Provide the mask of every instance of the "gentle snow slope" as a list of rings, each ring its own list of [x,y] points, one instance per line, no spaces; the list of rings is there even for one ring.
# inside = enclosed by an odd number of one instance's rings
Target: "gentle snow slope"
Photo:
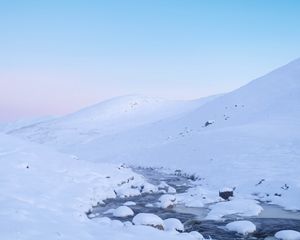
[[[129,96],[118,97],[105,101],[69,115],[50,121],[43,123],[33,124],[19,128],[12,129],[9,134],[17,135],[34,142],[47,144],[63,151],[65,149],[75,149],[77,145],[87,144],[95,139],[109,135],[118,133],[135,127],[153,123],[169,117],[179,116],[196,108],[217,97],[216,96],[200,99],[196,101],[171,101],[155,98],[146,97],[138,95],[127,95]]]
[[[20,119],[15,121],[7,122],[0,122],[0,132],[5,133],[10,132],[14,130],[35,125],[43,122],[44,123],[49,121],[53,121],[56,117],[52,116],[46,116],[44,117],[30,118]]]
[[[85,240],[103,239],[146,239],[150,236],[160,239],[193,239],[192,236],[176,235],[176,236],[151,228],[126,227],[119,223],[113,221],[105,224],[100,222],[87,219],[85,212],[99,201],[109,197],[115,197],[114,190],[118,190],[121,183],[130,179],[130,183],[122,186],[122,191],[129,190],[131,185],[140,186],[145,183],[144,179],[127,168],[109,164],[84,162],[39,146],[24,142],[5,135],[0,135],[0,159],[1,163],[0,176],[0,227],[1,239],[36,240],[44,239]]]

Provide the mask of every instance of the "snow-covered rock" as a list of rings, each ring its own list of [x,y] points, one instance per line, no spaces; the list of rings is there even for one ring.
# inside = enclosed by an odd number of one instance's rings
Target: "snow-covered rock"
[[[158,192],[158,187],[154,185],[149,183],[145,183],[142,187],[141,191],[143,192],[141,193],[153,193]]]
[[[135,206],[136,204],[136,203],[132,201],[128,201],[123,204],[125,206]]]
[[[230,197],[233,197],[234,190],[231,188],[226,187],[219,191],[219,195],[222,199],[227,200],[229,200]]]
[[[123,198],[135,196],[137,196],[141,194],[140,190],[137,188],[132,188],[130,184],[124,184],[115,188],[115,193],[116,193],[118,197]]]
[[[164,230],[164,222],[161,218],[154,214],[148,213],[138,213],[133,219],[133,224],[136,225],[141,225],[150,226],[156,228],[160,230]]]
[[[176,196],[174,195],[169,194],[166,194],[162,195],[159,199],[159,201],[158,206],[162,208],[169,208],[173,207],[176,203]]]
[[[169,186],[167,190],[169,194],[175,194],[176,193],[176,189],[174,187],[170,186]]]
[[[240,234],[246,235],[252,233],[256,231],[256,226],[252,222],[243,220],[245,221],[238,221],[232,222],[227,224],[226,227],[227,230],[236,232]]]
[[[173,187],[169,185],[164,181],[162,181],[158,186],[159,191],[165,193],[166,193],[166,192],[170,194],[174,194],[176,193],[176,189]]]
[[[300,240],[300,232],[293,230],[284,230],[277,232],[275,235],[276,238],[282,240]]]
[[[204,127],[207,127],[215,122],[215,120],[209,120],[205,122]]]
[[[151,203],[148,203],[144,206],[146,207],[150,207],[148,208],[153,207],[155,206]]]
[[[165,230],[168,231],[175,231],[182,232],[184,231],[184,227],[180,220],[179,220],[175,218],[167,218],[169,219],[165,219],[164,222]]]
[[[164,181],[161,181],[159,185],[158,186],[159,189],[166,189],[170,186]]]
[[[118,217],[124,217],[133,216],[134,214],[133,210],[127,206],[121,206],[119,207],[113,211],[113,216]]]

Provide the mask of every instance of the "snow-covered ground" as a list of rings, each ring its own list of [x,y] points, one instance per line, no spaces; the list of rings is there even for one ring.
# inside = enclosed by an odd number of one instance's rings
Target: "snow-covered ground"
[[[192,234],[182,234],[160,231],[142,226],[131,226],[105,220],[106,224],[86,219],[84,212],[99,201],[117,195],[122,197],[140,193],[138,186],[143,185],[146,191],[157,191],[156,187],[146,182],[143,177],[119,165],[123,163],[135,165],[164,167],[172,170],[179,169],[198,177],[197,185],[186,193],[176,195],[176,201],[189,206],[199,207],[209,204],[208,219],[219,220],[229,214],[238,214],[242,216],[251,216],[259,214],[262,210],[258,200],[279,205],[290,210],[300,210],[300,61],[296,60],[230,93],[194,101],[169,101],[139,96],[127,96],[110,100],[69,115],[44,122],[17,127],[4,132],[14,137],[1,134],[0,155],[2,165],[0,178],[1,196],[1,232],[5,233],[8,239],[17,238],[25,232],[30,240],[46,234],[51,239],[93,239],[102,232],[113,234],[106,239],[120,238],[124,232],[128,239],[148,239],[138,234],[145,228],[162,239],[191,238]],[[219,191],[225,188],[234,189],[234,197],[229,202],[221,201],[218,195]],[[120,228],[120,231],[111,231],[111,228]],[[167,203],[164,199],[160,203]]]
[[[103,163],[93,163],[56,152],[45,147],[22,141],[3,134],[0,137],[0,158],[1,162],[0,177],[0,187],[1,191],[0,198],[0,239],[28,239],[32,240],[43,239],[68,239],[72,240],[77,239],[83,240],[88,239],[112,239],[151,239],[155,236],[159,239],[195,239],[192,235],[169,233],[143,226],[137,227],[129,226],[116,221],[101,222],[101,219],[89,220],[85,214],[96,204],[107,198],[116,197],[116,193],[121,188],[123,193],[132,194],[131,187],[140,187],[148,184],[143,177],[122,166]],[[119,209],[115,214],[123,214],[125,209]]]

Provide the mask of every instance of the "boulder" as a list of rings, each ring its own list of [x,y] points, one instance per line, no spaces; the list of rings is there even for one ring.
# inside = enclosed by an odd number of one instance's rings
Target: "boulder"
[[[133,224],[135,225],[139,225],[150,226],[156,228],[160,230],[164,230],[164,222],[161,218],[154,214],[148,213],[138,213],[133,219]]]
[[[223,189],[219,191],[219,195],[222,199],[227,200],[229,200],[229,198],[234,196],[234,189],[230,188],[223,188]]]

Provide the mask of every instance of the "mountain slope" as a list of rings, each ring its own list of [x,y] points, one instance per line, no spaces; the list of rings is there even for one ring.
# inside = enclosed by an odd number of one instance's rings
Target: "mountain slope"
[[[147,97],[136,95],[130,95],[119,97],[108,100],[52,121],[49,121],[13,129],[7,133],[15,135],[34,142],[46,144],[53,146],[58,149],[65,147],[72,147],[78,145],[87,143],[101,137],[114,134],[134,128],[159,121],[167,118],[176,116],[178,117],[219,96],[214,96],[193,101],[169,101],[161,99]]]
[[[0,123],[0,132],[5,133],[10,132],[14,130],[38,124],[44,122],[42,123],[54,120],[57,117],[51,116],[44,116],[46,117],[29,118],[21,119],[13,121],[5,122]]]
[[[300,62],[300,58],[284,66],[279,68],[264,76],[255,80],[244,86],[215,100],[200,108],[190,115],[186,116],[184,121],[188,122],[199,119],[199,116],[204,116],[204,112],[207,118],[218,118],[221,120],[227,118],[232,120],[224,123],[226,126],[228,122],[236,124],[265,119],[284,118],[299,118],[300,114]]]
[[[215,191],[225,186],[236,187],[238,191],[247,194],[255,194],[259,200],[270,201],[290,209],[300,209],[300,204],[297,200],[300,195],[300,134],[300,60],[296,60],[232,92],[216,98],[195,107],[194,102],[192,107],[183,106],[181,110],[167,116],[163,116],[154,111],[148,115],[158,114],[159,117],[154,116],[151,122],[144,122],[127,128],[117,129],[114,120],[108,121],[103,130],[112,129],[104,134],[96,134],[91,138],[82,138],[81,125],[75,131],[65,118],[60,120],[67,125],[61,125],[54,121],[52,127],[46,126],[49,134],[55,133],[55,147],[64,152],[71,153],[85,159],[100,162],[124,162],[135,165],[162,166],[182,169],[196,174],[204,179],[202,184]],[[52,144],[40,129],[34,128],[28,128],[25,132],[22,130],[13,132],[16,135],[31,139],[46,139],[45,144]],[[122,116],[117,118],[117,122],[130,119]],[[62,127],[69,127],[67,135]],[[257,185],[263,179],[264,184]],[[82,111],[83,116],[88,115]],[[290,186],[286,190],[285,185]]]
[[[194,110],[175,118],[171,118],[118,133],[96,138],[86,144],[80,144],[75,148],[63,148],[64,151],[95,161],[127,162],[135,165],[162,166],[182,169],[189,172],[195,173],[204,179],[203,184],[216,191],[225,186],[236,187],[239,192],[259,194],[261,200],[270,201],[290,209],[300,209],[300,205],[297,200],[300,195],[299,175],[300,165],[300,114],[300,61],[297,60],[256,80],[241,88],[213,100]],[[261,185],[256,185],[264,178],[265,183]],[[284,190],[285,183],[289,186],[289,190]]]
[[[290,134],[292,139],[294,134],[293,129],[297,131],[300,117],[300,60],[295,61],[251,82],[247,85],[232,92],[216,98],[193,110],[189,111],[174,118],[168,118],[155,122],[120,132],[103,136],[98,136],[88,142],[81,144],[77,144],[76,149],[61,147],[62,150],[80,155],[93,160],[109,159],[111,161],[127,161],[127,158],[132,160],[137,158],[142,159],[138,154],[131,155],[133,151],[141,154],[149,151],[148,156],[152,156],[151,152],[153,148],[164,148],[177,142],[184,144],[185,139],[191,137],[200,139],[195,139],[195,143],[189,144],[192,149],[194,144],[204,144],[210,141],[206,139],[202,139],[201,135],[209,135],[213,134],[220,128],[229,133],[226,139],[230,139],[231,135],[230,132],[235,131],[235,127],[245,126],[245,130],[239,134],[241,138],[246,140],[251,137],[255,138],[255,134],[259,134],[257,141],[260,139],[265,139],[263,145],[269,142],[269,136],[274,134],[278,137],[278,141],[286,141],[280,138],[284,136],[286,131]],[[252,129],[255,125],[260,130],[254,131],[246,131],[247,128]],[[223,146],[216,143],[211,143],[216,148]],[[158,155],[152,162],[152,164],[157,158],[159,163],[162,161]],[[237,154],[235,149],[230,147],[232,154]],[[186,155],[189,155],[192,150],[187,148]],[[172,152],[176,152],[178,148],[175,146]],[[110,151],[111,147],[118,151]],[[207,151],[201,151],[203,155]],[[206,128],[204,124],[209,123]],[[155,149],[152,154],[156,153]]]

